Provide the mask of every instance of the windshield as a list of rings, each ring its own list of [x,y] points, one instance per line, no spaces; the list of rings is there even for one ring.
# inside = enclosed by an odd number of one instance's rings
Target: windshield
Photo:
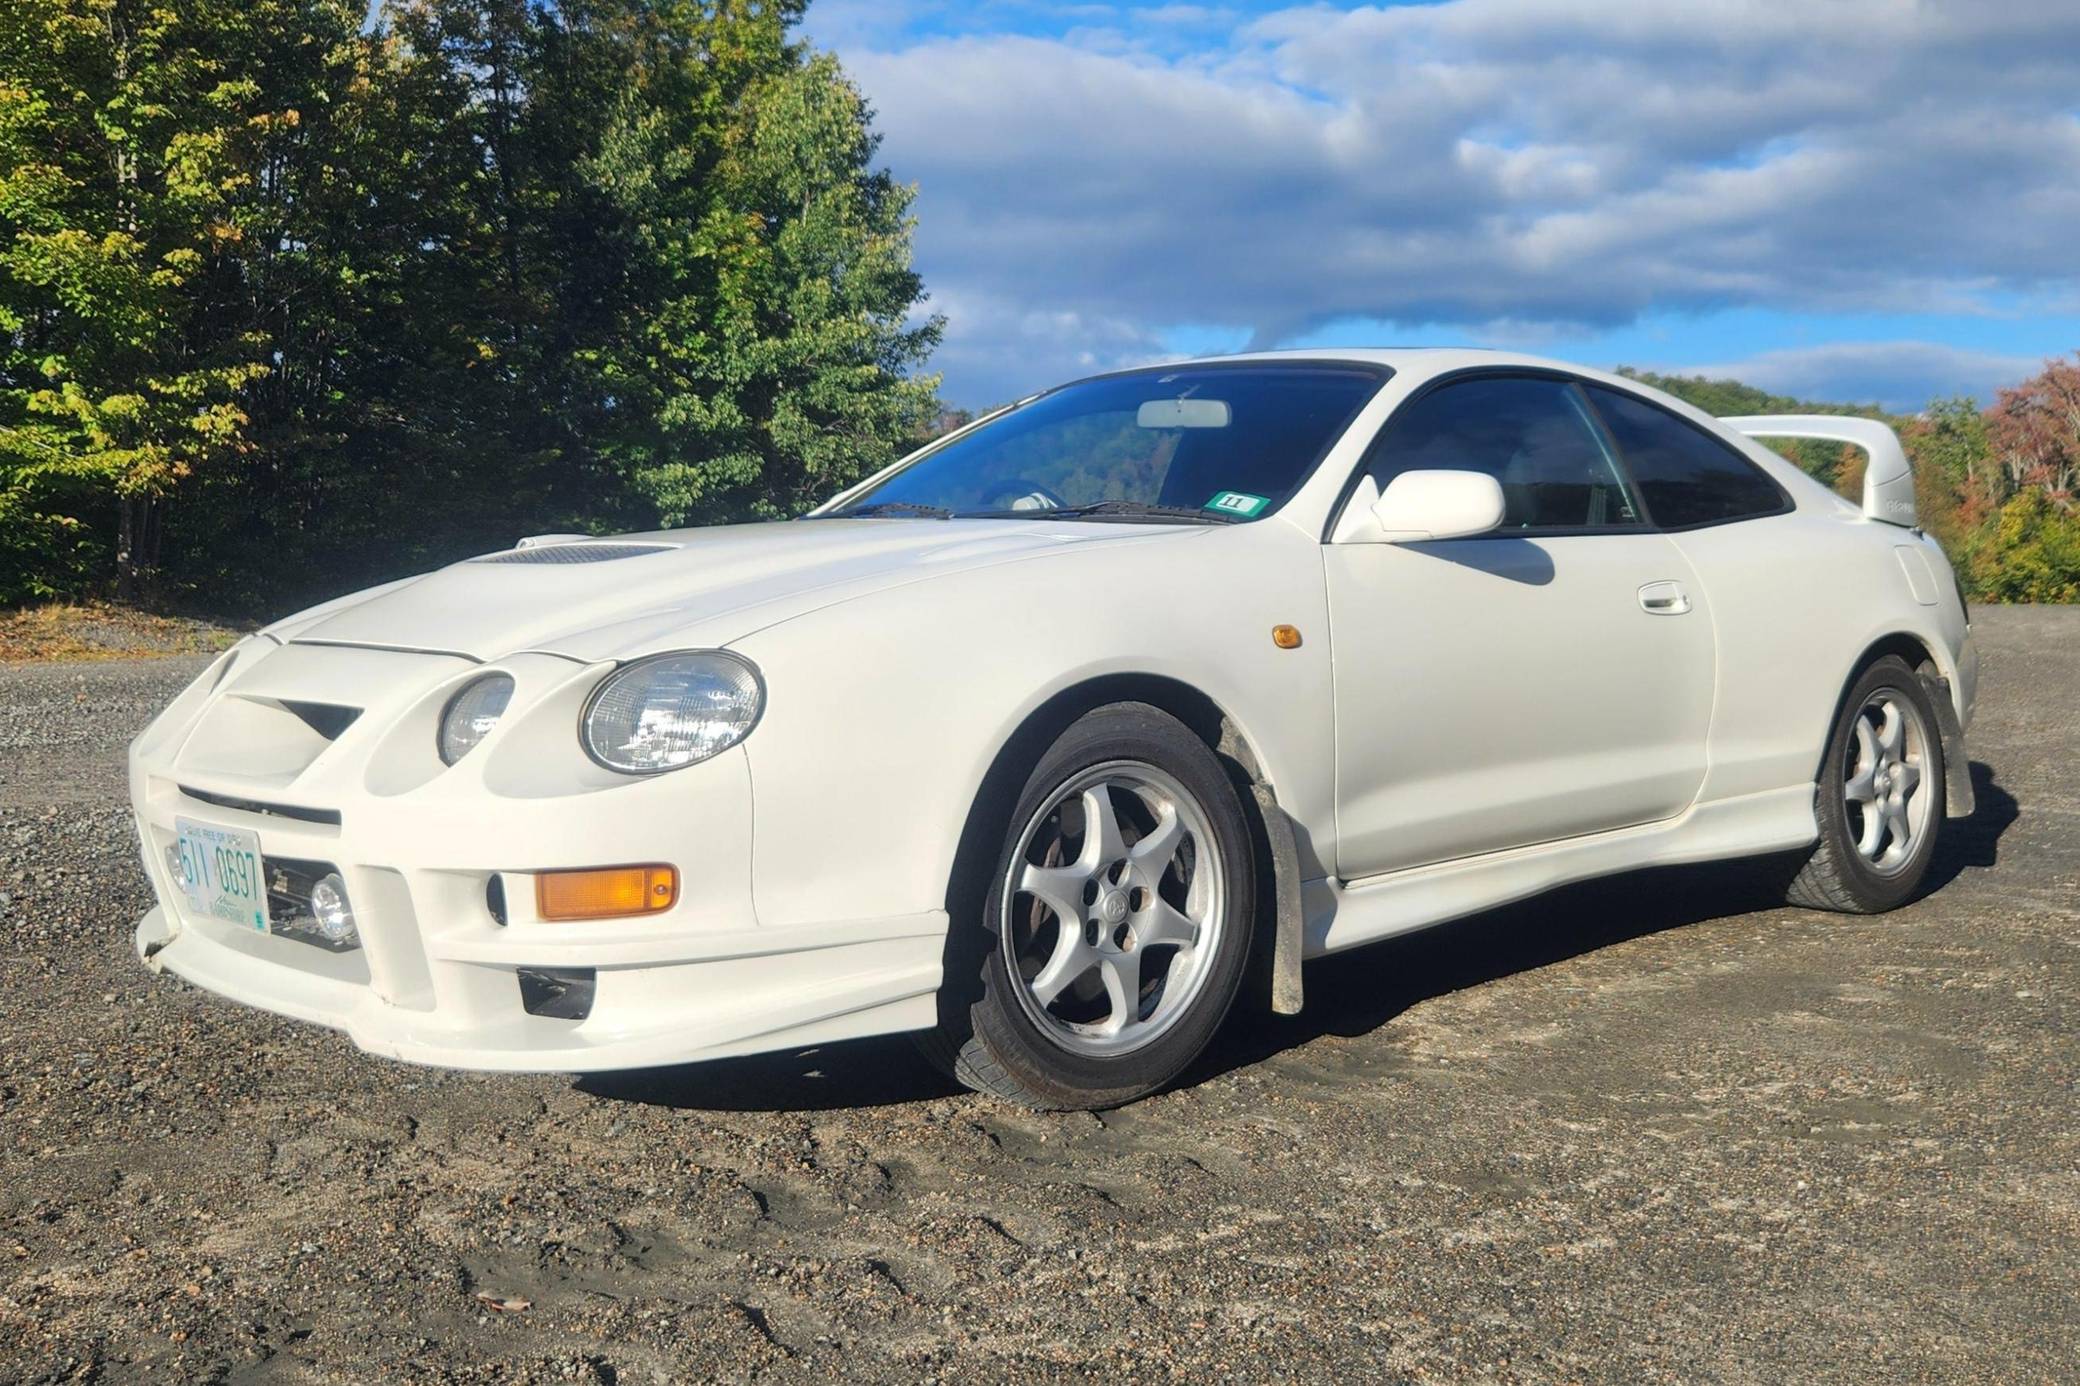
[[[938,447],[830,515],[1248,521],[1271,513],[1293,493],[1384,380],[1384,371],[1362,366],[1266,364],[1165,369],[1098,378],[1061,387]]]

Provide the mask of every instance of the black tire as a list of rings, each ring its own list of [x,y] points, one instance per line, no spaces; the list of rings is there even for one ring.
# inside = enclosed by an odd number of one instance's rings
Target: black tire
[[[1007,813],[1003,803],[978,810],[999,817],[980,838],[990,867],[956,882],[939,1027],[918,1037],[920,1047],[936,1065],[973,1090],[1041,1110],[1103,1109],[1134,1100],[1172,1082],[1202,1053],[1231,1009],[1248,967],[1258,893],[1252,835],[1233,785],[1211,750],[1178,720],[1150,705],[1123,702],[1093,710],[1068,727],[1040,757]],[[1205,971],[1155,1037],[1128,1052],[1099,1055],[1081,1051],[1050,1030],[1004,940],[1015,892],[1009,885],[1026,833],[1077,778],[1113,765],[1152,766],[1192,798],[1218,848],[1219,932],[1200,965]],[[1172,985],[1167,971],[1155,990]]]
[[[1912,900],[1921,886],[1937,846],[1946,802],[1945,765],[1937,715],[1927,685],[1903,659],[1888,655],[1869,663],[1849,685],[1832,729],[1815,788],[1819,840],[1785,892],[1790,903],[1808,908],[1851,913],[1883,913]],[[1918,713],[1920,744],[1917,750],[1921,778],[1916,793],[1926,798],[1920,829],[1911,837],[1911,848],[1898,863],[1882,871],[1857,848],[1857,829],[1846,793],[1858,721],[1874,698],[1893,696]]]

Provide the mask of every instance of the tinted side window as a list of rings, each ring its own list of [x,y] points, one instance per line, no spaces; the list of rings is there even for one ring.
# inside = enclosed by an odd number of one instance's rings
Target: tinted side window
[[[1785,507],[1784,497],[1772,481],[1749,460],[1666,411],[1618,391],[1590,385],[1590,393],[1643,496],[1655,524],[1675,528],[1724,522],[1779,512]]]
[[[1369,467],[1383,492],[1393,477],[1407,471],[1430,469],[1482,471],[1497,478],[1505,498],[1504,530],[1597,527],[1640,524],[1641,512],[1591,420],[1585,400],[1569,382],[1531,377],[1479,377],[1444,386],[1402,407],[1390,419],[1372,449]]]

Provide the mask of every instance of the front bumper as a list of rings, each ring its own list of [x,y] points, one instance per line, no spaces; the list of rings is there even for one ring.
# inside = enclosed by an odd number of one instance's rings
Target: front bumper
[[[565,709],[597,672],[539,655],[508,662],[521,686],[514,705],[543,709],[544,742],[529,742],[529,716],[511,714],[504,754],[490,740],[453,769],[425,774],[400,758],[400,742],[419,747],[418,710],[441,703],[458,675],[443,657],[352,651],[300,656],[292,646],[224,679],[227,693],[180,700],[131,747],[130,780],[144,866],[158,902],[135,926],[135,944],[143,961],[241,1003],[345,1031],[364,1050],[404,1060],[459,1068],[567,1072],[639,1068],[931,1026],[947,918],[942,911],[774,927],[760,925],[751,896],[751,788],[742,747],[680,772],[647,780],[570,780],[547,769],[547,745],[571,740]],[[194,911],[166,862],[179,817],[255,833],[263,859],[329,863],[345,880],[361,946],[336,952],[282,932],[259,932]],[[638,918],[580,923],[545,923],[532,910],[535,871],[646,862],[676,865],[683,887],[671,909]],[[319,675],[327,698],[367,710],[330,744],[280,730],[276,703],[309,694]],[[579,1020],[529,1012],[520,977],[547,970],[591,970],[593,1002]],[[251,769],[250,745],[274,755]]]
[[[214,921],[184,921],[161,904],[139,920],[134,937],[141,959],[233,1001],[344,1031],[365,1051],[412,1062],[478,1070],[577,1072],[638,1068],[774,1050],[929,1027],[934,1021],[944,915],[922,915],[790,931],[785,939],[757,929],[703,939],[703,957],[675,962],[600,967],[595,1002],[585,1020],[565,1021],[530,1015],[523,1009],[518,974],[525,967],[591,965],[585,946],[427,949],[424,988],[402,997],[334,955],[289,938],[233,930]],[[381,931],[395,938],[401,919],[380,918]]]

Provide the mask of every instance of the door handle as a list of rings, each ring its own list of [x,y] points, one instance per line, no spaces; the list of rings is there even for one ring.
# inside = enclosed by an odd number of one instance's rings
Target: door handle
[[[1691,601],[1685,589],[1677,582],[1664,580],[1643,585],[1638,592],[1639,603],[1647,613],[1659,615],[1672,615],[1685,614],[1691,610]]]

